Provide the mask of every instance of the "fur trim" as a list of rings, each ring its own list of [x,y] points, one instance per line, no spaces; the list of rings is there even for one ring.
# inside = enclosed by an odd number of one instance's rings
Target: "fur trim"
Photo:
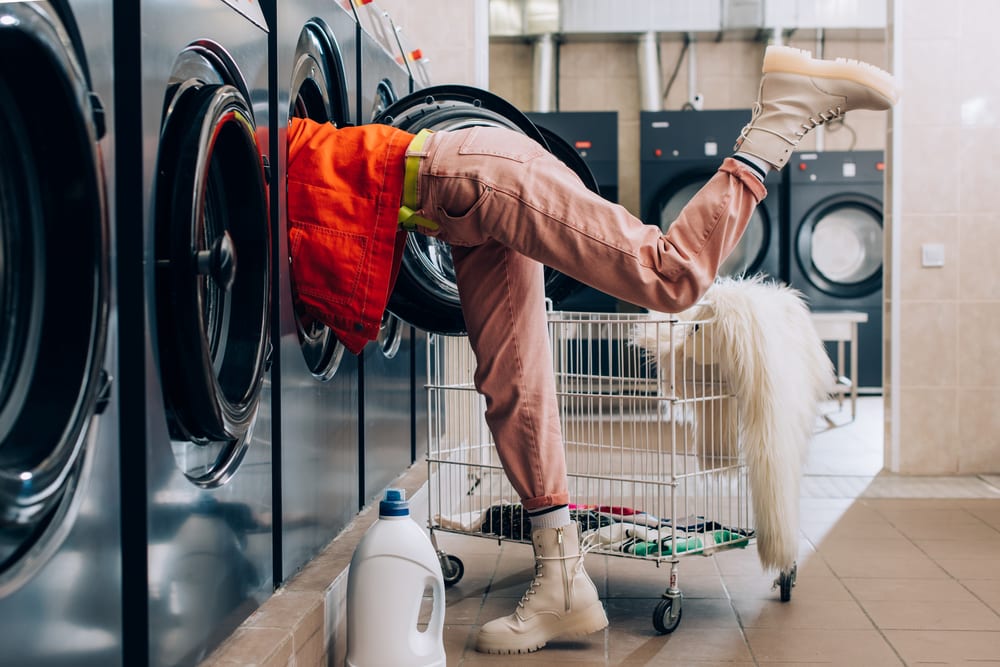
[[[679,354],[697,364],[715,363],[737,397],[737,411],[728,411],[722,433],[731,454],[741,445],[746,460],[760,562],[765,569],[791,569],[798,551],[799,486],[807,447],[811,437],[820,402],[827,397],[835,373],[800,293],[789,287],[755,278],[719,278],[696,306],[678,315],[680,321],[706,320],[702,346],[688,344],[684,325],[658,328],[660,337],[674,340],[654,340],[637,325],[634,343],[657,357],[661,368],[668,367],[671,355]]]

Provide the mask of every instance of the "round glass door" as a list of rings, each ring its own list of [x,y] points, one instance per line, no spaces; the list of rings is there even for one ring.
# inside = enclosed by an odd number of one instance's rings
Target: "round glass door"
[[[753,213],[743,236],[733,251],[722,263],[718,275],[731,277],[753,275],[759,270],[772,240],[771,222],[766,216],[762,207],[757,207]],[[657,204],[659,212],[658,225],[665,234],[671,225],[677,218],[683,208],[708,181],[710,176],[696,178],[685,183],[679,187],[673,187],[663,193]]]
[[[0,4],[0,594],[26,580],[61,543],[72,524],[84,478],[94,424],[110,381],[103,369],[109,304],[109,251],[105,185],[98,142],[101,137],[99,101],[89,93],[82,66],[68,46],[57,17],[40,3]]]
[[[290,117],[307,118],[321,123],[330,122],[339,127],[345,125],[350,118],[346,82],[336,41],[324,24],[314,19],[305,25],[298,40],[291,86]],[[344,353],[344,348],[330,329],[305,311],[293,297],[298,335],[303,356],[309,370],[318,380],[327,381],[335,377]]]
[[[235,472],[250,439],[269,352],[269,318],[270,242],[266,188],[261,154],[247,94],[231,78],[235,68],[206,44],[198,44],[180,56],[167,102],[158,157],[155,206],[157,331],[160,371],[175,457],[183,472],[195,483],[208,486],[221,484]],[[217,82],[198,74],[214,71]]]
[[[883,254],[882,209],[876,200],[857,196],[843,195],[823,201],[807,215],[800,227],[797,242],[797,256],[801,268],[813,284],[828,294],[844,297],[855,297],[872,293],[881,287]]]

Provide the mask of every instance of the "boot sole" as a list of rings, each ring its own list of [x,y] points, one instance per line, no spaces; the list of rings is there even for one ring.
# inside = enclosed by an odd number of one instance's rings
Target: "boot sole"
[[[518,654],[534,652],[544,647],[549,640],[559,638],[568,639],[588,635],[604,629],[609,625],[602,603],[598,601],[590,607],[572,616],[569,620],[570,626],[553,635],[542,637],[523,636],[524,642],[518,645],[513,645],[510,641],[498,642],[493,644],[488,640],[484,641],[481,637],[477,639],[476,650],[483,653],[494,654]]]
[[[875,90],[894,104],[899,100],[899,89],[893,76],[886,71],[864,62],[842,58],[831,60],[824,60],[813,58],[810,52],[791,47],[781,46],[770,46],[765,50],[762,73],[782,73],[797,74],[812,77],[851,81]]]

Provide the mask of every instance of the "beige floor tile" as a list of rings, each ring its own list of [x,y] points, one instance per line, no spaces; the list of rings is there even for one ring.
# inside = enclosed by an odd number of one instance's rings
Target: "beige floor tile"
[[[954,559],[958,560],[971,559],[981,559],[990,560],[995,562],[1000,555],[1000,535],[994,538],[977,540],[949,539],[917,540],[915,544],[933,559]]]
[[[960,583],[952,579],[889,579],[867,578],[846,578],[841,581],[860,602],[875,601],[898,601],[898,602],[931,600],[953,602],[971,602],[976,598]]]
[[[905,539],[870,539],[846,540],[826,540],[815,546],[818,552],[828,560],[841,556],[854,556],[872,560],[918,558],[925,555],[919,547],[909,540]]]
[[[480,596],[465,598],[454,598],[448,597],[446,605],[445,616],[445,623],[451,625],[470,625],[476,623],[481,609],[483,605],[483,598]]]
[[[816,548],[823,543],[857,542],[873,539],[905,539],[907,537],[886,520],[866,522],[811,522],[804,519],[801,523],[801,531]]]
[[[879,628],[886,630],[945,630],[1000,631],[1000,617],[980,601],[964,602],[943,601],[930,599],[923,601],[906,600],[872,601],[864,602],[863,606]],[[1000,656],[1000,643],[997,647]]]
[[[862,630],[873,629],[873,625],[857,603],[853,601],[817,601],[797,594],[789,603],[775,603],[764,600],[735,600],[733,604],[736,608],[741,626],[745,628],[826,629],[831,630]]]
[[[941,558],[935,561],[947,574],[960,580],[969,579],[979,579],[1000,580],[1000,569],[997,565],[997,559],[963,559]]]
[[[874,558],[863,554],[853,553],[826,554],[825,558],[831,569],[840,578],[943,578],[948,576],[941,566],[925,556],[908,557]]]
[[[937,661],[949,664],[959,664],[963,661],[972,661],[997,660],[1000,653],[1000,632],[905,630],[889,630],[884,633],[886,637],[908,664]]]
[[[746,635],[754,656],[759,662],[831,662],[836,661],[840,664],[873,667],[903,664],[877,630],[836,630],[802,629],[791,631],[781,628],[751,628],[746,630]]]
[[[832,576],[797,576],[795,585],[792,590],[792,600],[806,599],[820,601],[846,601],[852,599],[850,594],[839,580]],[[758,599],[779,600],[780,592],[774,585],[775,575],[762,575],[760,576],[726,576],[723,581],[730,596],[733,600],[750,599]]]
[[[659,665],[698,665],[709,663],[740,661],[752,663],[753,658],[739,629],[711,629],[685,628],[686,616],[682,618],[677,630],[667,635],[655,635],[650,621],[650,634],[645,641],[633,639],[629,641],[618,637],[617,632],[609,635],[608,665],[640,664]]]
[[[992,580],[981,580],[967,579],[960,582],[965,587],[986,604],[991,607],[994,612],[1000,614],[1000,579]]]

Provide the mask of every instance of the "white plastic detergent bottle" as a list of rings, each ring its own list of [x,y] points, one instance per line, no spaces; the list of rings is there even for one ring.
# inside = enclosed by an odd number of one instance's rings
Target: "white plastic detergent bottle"
[[[379,506],[379,518],[368,530],[356,548],[349,568],[347,592],[347,667],[446,667],[446,656],[443,643],[443,626],[445,611],[445,596],[442,570],[435,550],[427,534],[410,516],[404,490],[387,489]],[[422,601],[428,588],[433,592],[433,606],[426,630],[419,630],[418,624]]]

